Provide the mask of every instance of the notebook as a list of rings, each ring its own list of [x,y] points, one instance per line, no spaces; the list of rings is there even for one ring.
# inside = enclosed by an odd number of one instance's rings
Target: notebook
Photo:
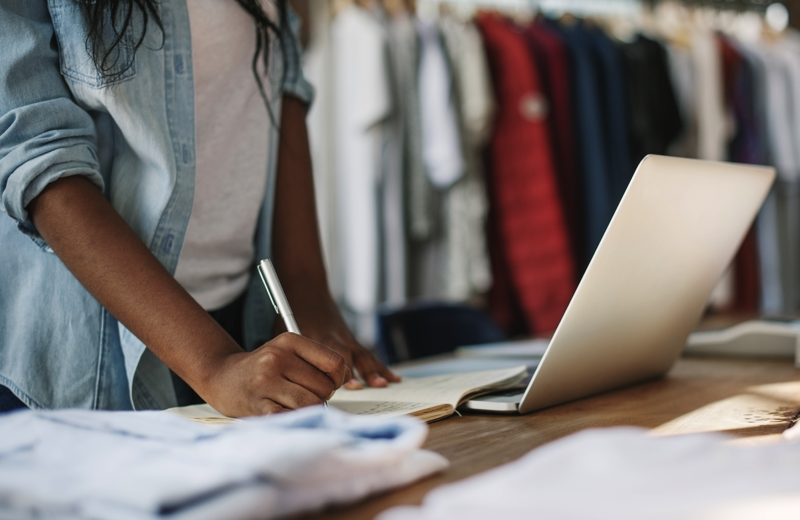
[[[513,387],[525,379],[529,372],[524,365],[504,369],[444,374],[425,377],[407,377],[398,383],[390,383],[386,388],[365,388],[361,390],[353,390],[339,389],[329,401],[328,405],[352,414],[388,417],[402,415],[410,415],[415,416],[426,422],[431,422],[451,416],[458,406],[470,398],[491,391]],[[207,404],[170,408],[167,412],[212,426],[222,426],[237,420],[223,415]]]

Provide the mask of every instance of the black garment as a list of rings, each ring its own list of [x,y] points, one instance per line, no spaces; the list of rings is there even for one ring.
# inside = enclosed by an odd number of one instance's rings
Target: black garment
[[[237,344],[243,347],[243,316],[245,297],[245,292],[240,297],[230,304],[218,310],[209,311],[209,315],[232,337]],[[203,399],[185,382],[176,374],[171,371],[172,378],[177,400],[179,406],[184,406],[204,403]]]
[[[0,385],[0,413],[9,412],[14,410],[27,408],[27,406],[12,393],[7,387]]]
[[[648,154],[666,154],[669,144],[681,133],[683,122],[669,71],[667,51],[659,42],[640,35],[634,42],[619,45],[623,58],[625,79],[627,86],[631,164],[636,165]]]

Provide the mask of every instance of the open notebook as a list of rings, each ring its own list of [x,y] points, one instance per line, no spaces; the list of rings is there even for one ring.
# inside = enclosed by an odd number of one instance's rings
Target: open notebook
[[[454,413],[457,406],[470,398],[483,393],[510,388],[524,380],[528,373],[525,366],[504,369],[441,375],[417,378],[406,378],[399,383],[394,383],[385,388],[367,388],[355,391],[339,389],[328,403],[331,406],[352,414],[383,416],[412,415],[429,422],[445,418]],[[166,411],[200,422],[213,425],[220,425],[236,420],[222,415],[207,404],[167,409]]]

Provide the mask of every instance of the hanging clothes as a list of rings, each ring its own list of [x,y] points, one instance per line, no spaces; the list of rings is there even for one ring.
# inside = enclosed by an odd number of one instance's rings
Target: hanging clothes
[[[585,251],[588,260],[593,255],[611,219],[613,211],[608,168],[609,163],[602,137],[604,129],[604,124],[602,119],[601,98],[597,86],[599,84],[597,63],[591,40],[580,22],[562,25],[549,19],[549,26],[558,32],[565,44],[569,55],[571,83],[571,96],[574,109],[577,146],[585,209]]]
[[[721,57],[714,32],[709,27],[701,26],[694,29],[691,44],[692,57],[695,73],[695,87],[698,141],[697,158],[712,161],[726,161],[727,142],[732,134],[731,121],[724,105],[724,92],[722,82],[722,68]],[[734,301],[734,271],[729,267],[717,283],[710,297],[711,307],[721,310],[728,310]]]
[[[793,314],[800,311],[800,151],[798,147],[800,143],[800,60],[798,54],[800,48],[791,32],[771,45],[766,55],[768,62],[768,71],[774,75],[773,81],[783,81],[785,93],[784,102],[779,109],[774,100],[768,99],[768,111],[774,113],[780,110],[785,114],[785,123],[780,127],[786,129],[786,134],[777,136],[778,129],[772,132],[782,149],[780,155],[786,155],[776,162],[779,168],[779,176],[776,187],[778,219],[778,233],[781,250],[781,278],[783,290],[783,312]]]
[[[494,274],[508,272],[531,331],[538,333],[552,332],[557,326],[574,291],[573,268],[561,207],[559,203],[546,123],[547,111],[538,77],[523,37],[498,15],[483,13],[476,18],[483,37],[493,77],[498,101],[498,110],[494,134],[489,146],[490,180],[497,219],[497,231],[502,247],[503,264],[493,266]]]
[[[417,26],[421,47],[419,71],[419,82],[422,148],[423,163],[430,182],[439,190],[446,190],[463,176],[465,168],[459,133],[452,79],[437,25],[433,22],[417,21]]]
[[[679,133],[666,148],[666,154],[680,157],[697,158],[698,145],[695,86],[696,82],[694,64],[690,45],[670,41],[665,44],[669,74],[674,91],[682,122],[682,129]],[[632,122],[631,127],[631,134],[634,139],[636,131]],[[632,150],[635,154],[636,146],[632,143]]]
[[[720,55],[715,36],[710,29],[696,29],[692,38],[692,53],[695,75],[695,88],[698,131],[698,142],[697,157],[704,160],[723,161],[726,157],[726,145],[730,132],[729,123],[724,104],[724,93],[722,83],[722,67]]]
[[[760,164],[758,154],[759,145],[756,130],[752,99],[753,91],[752,85],[753,81],[752,72],[743,54],[725,36],[718,36],[718,43],[722,60],[725,103],[735,120],[734,133],[728,144],[728,158],[735,162]],[[734,260],[734,282],[735,294],[732,310],[744,313],[754,313],[758,311],[760,300],[760,285],[756,231],[754,225],[747,233]]]
[[[411,241],[427,239],[431,234],[435,219],[432,201],[433,188],[426,174],[422,156],[421,115],[419,92],[419,73],[420,45],[414,18],[406,12],[389,20],[389,34],[393,59],[393,69],[397,84],[397,104],[402,123],[403,171],[407,196],[405,200],[407,233]]]
[[[464,173],[464,165],[457,120],[451,74],[444,52],[438,26],[433,22],[427,22],[416,19],[415,25],[419,47],[419,60],[416,90],[419,101],[419,138],[424,179],[418,182],[426,184],[431,215],[430,225],[425,236],[412,236],[409,245],[409,294],[414,300],[439,300],[443,291],[443,266],[445,262],[444,228],[442,215],[444,198],[447,191]]]
[[[575,261],[575,279],[579,279],[588,263],[589,259],[585,249],[585,204],[581,190],[576,152],[573,108],[569,93],[571,89],[567,51],[560,36],[540,20],[529,25],[524,32],[526,40],[537,68],[551,115],[547,118],[561,201],[567,226],[572,254]]]
[[[761,259],[763,311],[777,314],[789,310],[794,297],[792,260],[795,256],[791,239],[792,187],[798,178],[798,162],[793,149],[795,126],[790,108],[794,102],[794,94],[786,56],[779,42],[753,47],[754,55],[761,61],[764,79],[765,120],[769,145],[770,162],[776,167],[778,178],[761,212],[759,219],[759,251]]]
[[[666,49],[658,42],[639,33],[632,42],[620,45],[624,66],[624,77],[626,85],[630,134],[630,162],[635,167],[648,154],[666,155],[671,143],[681,134],[684,125],[669,69],[669,63]]]
[[[766,65],[758,48],[750,44],[737,42],[735,47],[744,59],[747,67],[742,70],[752,72],[751,92],[748,107],[742,109],[742,115],[737,121],[737,132],[751,132],[753,137],[734,138],[731,142],[731,158],[745,162],[751,161],[756,164],[769,164],[771,153],[767,124],[766,79]],[[757,252],[759,287],[759,302],[758,309],[763,313],[776,315],[781,313],[783,305],[783,292],[780,274],[780,246],[778,242],[778,217],[776,213],[776,188],[774,185],[757,218],[755,225],[755,245]],[[746,116],[748,110],[752,110],[752,116]]]
[[[343,296],[343,277],[340,263],[337,207],[338,203],[335,161],[334,131],[334,106],[332,82],[333,72],[333,54],[330,18],[330,4],[325,0],[316,3],[311,11],[314,16],[310,23],[312,32],[309,44],[304,53],[304,72],[307,78],[315,87],[315,101],[308,112],[307,123],[310,150],[313,168],[315,198],[319,229],[330,290],[336,301],[341,301]]]
[[[383,124],[391,113],[391,94],[388,77],[387,40],[384,32],[374,16],[360,7],[352,5],[340,11],[333,21],[331,30],[334,53],[334,108],[336,159],[336,177],[338,181],[338,201],[339,237],[343,283],[343,309],[350,316],[357,338],[371,344],[375,336],[375,316],[379,293],[379,211],[378,186],[381,176]]]
[[[627,93],[623,79],[623,64],[618,48],[600,28],[595,26],[585,26],[585,32],[595,56],[598,73],[598,83],[596,87],[600,93],[602,118],[603,124],[601,137],[604,145],[607,165],[610,205],[612,213],[616,208],[624,193],[633,174],[629,153],[628,116],[626,102]]]
[[[756,86],[756,71],[751,59],[741,47],[732,39],[721,35],[718,40],[722,57],[725,102],[732,112],[735,123],[734,133],[728,144],[728,156],[731,161],[752,164],[764,164],[767,160],[764,140],[763,123],[759,120],[761,116],[760,111],[755,100],[757,95]]]
[[[392,18],[382,11],[377,14],[387,38],[390,94],[393,101],[391,115],[387,121],[383,135],[381,168],[382,176],[379,190],[380,210],[381,268],[380,275],[381,281],[379,299],[382,305],[401,306],[406,303],[408,294],[407,212],[408,188],[406,181],[409,162],[406,148],[407,142],[406,135],[412,116],[406,106],[416,107],[416,103],[406,98],[415,93],[403,94],[402,91],[415,83],[417,62],[415,33],[411,33],[412,39],[407,39],[403,28],[411,25],[410,16],[404,10]],[[404,105],[403,100],[410,101]]]
[[[488,206],[481,153],[491,134],[495,106],[488,66],[479,32],[473,23],[463,23],[451,17],[444,17],[438,23],[452,72],[454,92],[458,111],[465,164],[464,176],[450,187],[443,202],[445,246],[445,261],[442,267],[443,285],[442,299],[453,301],[466,301],[487,291],[492,283],[485,233]]]

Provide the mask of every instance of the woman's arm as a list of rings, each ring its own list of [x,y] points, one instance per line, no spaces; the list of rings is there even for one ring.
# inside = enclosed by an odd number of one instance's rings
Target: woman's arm
[[[372,354],[354,339],[330,293],[322,257],[315,204],[312,170],[306,125],[306,106],[296,98],[284,96],[280,129],[281,135],[278,159],[272,247],[274,264],[303,335],[334,349],[344,356],[347,366],[355,369],[370,386],[386,386],[387,381],[399,381],[399,377],[382,365]],[[347,388],[359,388],[360,384],[355,381],[348,383]]]
[[[227,334],[192,298],[162,266],[93,184],[82,176],[71,176],[53,182],[29,204],[28,209],[39,232],[66,266],[98,301],[217,410],[229,416],[257,415],[321,403],[349,377],[343,358],[333,350],[294,334],[284,334],[251,353],[244,352]]]

